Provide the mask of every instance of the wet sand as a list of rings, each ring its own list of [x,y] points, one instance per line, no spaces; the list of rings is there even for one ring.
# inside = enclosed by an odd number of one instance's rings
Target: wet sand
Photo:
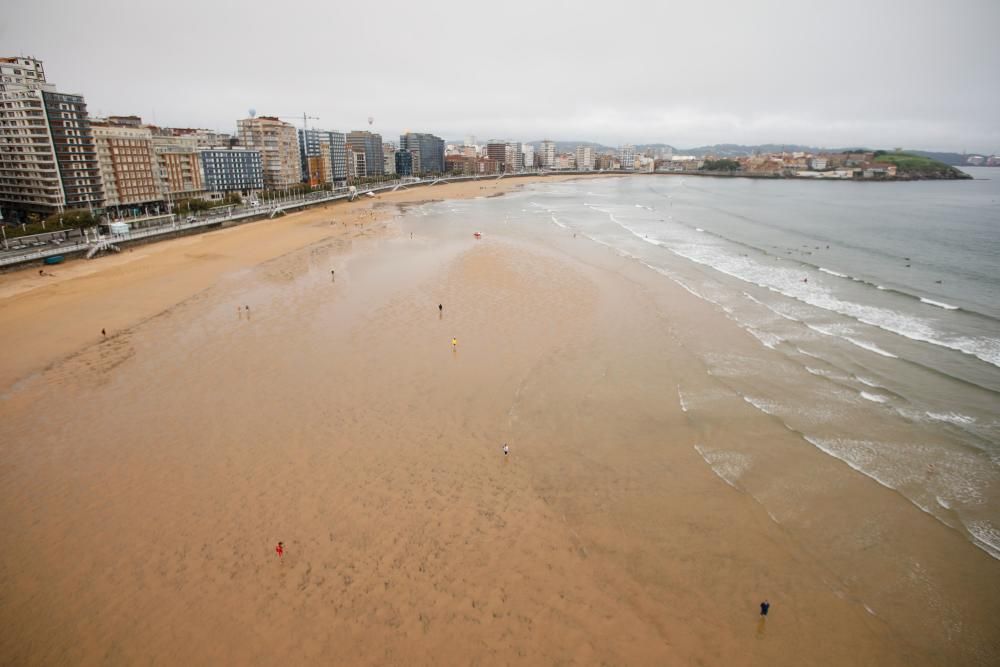
[[[694,351],[707,348],[751,356],[753,341],[720,313],[612,252],[564,237],[524,238],[498,230],[482,240],[382,208],[376,222],[364,202],[141,248],[88,273],[89,264],[70,265],[42,288],[27,275],[0,283],[0,338],[5,350],[0,418],[0,505],[7,539],[0,560],[0,661],[12,664],[514,664],[897,665],[986,664],[996,656],[995,602],[981,592],[997,579],[992,560],[942,526],[816,452],[794,447],[787,429],[728,396],[724,381],[707,375]],[[751,496],[729,486],[704,463],[764,445],[793,470],[815,470],[815,516],[770,516]],[[918,553],[928,585],[942,586],[950,608],[920,609],[918,595],[898,584],[899,560]],[[851,506],[875,503],[900,521],[900,535],[844,535]],[[695,396],[720,398],[683,411],[677,387]],[[848,540],[834,562],[818,550],[837,536]],[[756,611],[764,597],[773,604],[765,624]],[[952,576],[943,572],[955,561],[968,566]],[[919,523],[922,546],[905,531]],[[287,548],[280,562],[273,551],[279,539]]]

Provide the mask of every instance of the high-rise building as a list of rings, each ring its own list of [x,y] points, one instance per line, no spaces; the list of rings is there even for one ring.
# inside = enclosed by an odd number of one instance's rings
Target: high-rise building
[[[525,169],[532,170],[535,168],[535,155],[534,146],[530,144],[523,144],[523,164]]]
[[[505,157],[505,169],[509,172],[518,172],[523,171],[524,165],[522,147],[521,143],[517,142],[509,142],[506,144]]]
[[[203,174],[197,139],[192,133],[175,133],[172,128],[149,127],[152,133],[152,145],[155,154],[161,182],[169,199],[178,199],[202,196],[205,192]]]
[[[445,172],[445,147],[443,139],[431,134],[406,132],[400,136],[400,149],[409,151],[412,155],[414,174],[439,174]]]
[[[245,148],[259,151],[263,165],[264,182],[265,188],[283,188],[299,184],[302,180],[302,165],[298,142],[298,135],[295,127],[275,117],[262,116],[237,120],[240,145]]]
[[[387,175],[396,175],[395,162],[395,153],[397,149],[395,145],[391,142],[385,142],[383,145],[383,150],[384,172]]]
[[[378,176],[384,174],[384,159],[382,147],[382,139],[379,134],[366,131],[352,131],[347,136],[347,147],[353,152],[355,156],[352,162],[354,169],[353,175],[357,177],[372,176]],[[359,159],[357,154],[362,154],[365,158]]]
[[[0,206],[7,220],[26,218],[29,214],[46,215],[69,208],[100,208],[103,204],[103,193],[95,145],[83,96],[57,92],[56,87],[46,81],[42,61],[27,57],[0,58]]]
[[[413,173],[413,156],[411,152],[407,150],[397,150],[394,155],[395,163],[395,171],[398,176],[411,176]]]
[[[499,170],[502,171],[506,168],[507,150],[507,142],[493,139],[486,143],[486,157],[490,160],[495,161],[499,166]]]
[[[552,169],[556,168],[556,143],[550,140],[545,140],[541,143],[540,154],[541,167],[544,169]]]
[[[346,181],[347,175],[346,136],[341,132],[314,129],[298,130],[300,158],[303,180],[314,185]],[[316,173],[316,168],[310,169],[310,165],[320,165],[320,173]],[[329,163],[329,168],[321,166]]]
[[[635,165],[636,152],[634,145],[626,144],[620,148],[619,158],[620,157],[621,169],[633,169]]]
[[[167,201],[166,190],[162,181],[156,154],[153,145],[153,136],[150,128],[142,125],[140,118],[133,116],[91,120],[105,197],[105,208],[133,208]]]
[[[575,157],[576,169],[582,171],[592,170],[594,166],[594,155],[592,147],[580,145],[576,149]]]
[[[237,192],[248,193],[264,189],[264,181],[261,155],[259,151],[242,148],[222,149],[211,149],[200,149],[201,162],[203,167],[205,189],[209,192]]]

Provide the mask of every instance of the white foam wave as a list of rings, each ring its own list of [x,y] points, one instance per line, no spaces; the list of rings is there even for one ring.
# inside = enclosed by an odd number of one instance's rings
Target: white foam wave
[[[680,406],[683,412],[688,412],[688,408],[683,394],[679,385],[678,384],[677,389],[678,397]]]
[[[747,396],[743,396],[744,401],[750,404],[757,409],[762,412],[769,415],[775,415],[777,405],[773,402],[754,397]]]
[[[975,423],[976,419],[973,417],[953,412],[943,413],[936,413],[928,411],[924,413],[933,420],[952,423],[958,425],[967,425]]]
[[[846,340],[857,346],[888,358],[898,358],[898,356],[887,351],[883,350],[874,344],[869,342],[853,338],[854,337],[845,337]]]
[[[867,386],[874,388],[884,388],[878,384],[871,380],[861,376],[854,376],[858,381]]]
[[[710,450],[698,444],[693,446],[718,477],[734,488],[739,488],[737,482],[751,465],[751,458],[747,455],[740,452],[720,450]]]
[[[766,347],[770,349],[775,349],[777,345],[785,341],[781,337],[769,332],[759,330],[749,326],[745,327],[746,332],[747,331]]]
[[[921,297],[920,300],[923,303],[941,308],[948,310],[958,310],[959,307],[925,298]]]
[[[819,267],[819,271],[823,272],[836,277],[843,278],[849,278],[849,276],[845,274],[834,271],[823,267]]]
[[[553,223],[564,229],[568,229],[568,227],[557,219],[555,215],[551,215],[551,219]]]
[[[860,393],[861,397],[867,400],[878,403],[885,403],[888,399],[883,395],[868,393],[870,392],[861,391]]]
[[[967,529],[972,536],[976,545],[988,553],[996,559],[1000,560],[1000,531],[988,521],[983,520],[969,522],[966,526]]]
[[[676,255],[711,268],[742,281],[768,288],[785,296],[824,310],[835,312],[861,322],[907,338],[954,350],[974,356],[993,365],[1000,366],[1000,338],[959,336],[946,334],[937,328],[937,322],[882,306],[868,305],[839,298],[823,286],[802,282],[802,269],[774,267],[756,262],[746,255],[734,256],[715,243],[672,244],[668,249]]]

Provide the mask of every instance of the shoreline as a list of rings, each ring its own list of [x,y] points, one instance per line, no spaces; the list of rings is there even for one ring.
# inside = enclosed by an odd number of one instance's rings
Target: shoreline
[[[18,292],[48,324],[88,333],[79,318],[136,290],[162,308],[4,393],[0,437],[4,445],[0,507],[10,521],[11,546],[0,557],[0,576],[7,589],[0,616],[10,630],[0,652],[9,662],[318,662],[389,663],[662,664],[987,664],[996,605],[984,592],[997,572],[989,557],[885,488],[799,441],[786,427],[747,404],[726,377],[707,373],[699,352],[722,351],[750,364],[775,358],[717,309],[627,257],[547,224],[514,226],[465,204],[449,222],[421,215],[421,199],[400,204],[418,209],[390,221],[400,202],[369,200],[346,218],[327,214],[178,240],[175,249],[76,279],[67,276],[53,294]],[[765,622],[755,608],[763,598],[774,604]],[[873,506],[879,509],[860,529],[854,519]],[[288,548],[282,561],[272,552],[278,539]]]
[[[383,225],[391,213],[386,204],[415,206],[439,199],[469,199],[487,194],[502,194],[534,181],[558,182],[582,177],[574,175],[450,183],[357,198],[354,202],[340,201],[291,213],[278,219],[264,219],[146,244],[121,253],[49,267],[45,276],[38,276],[35,266],[0,274],[0,349],[34,351],[13,355],[0,369],[0,393],[7,391],[12,384],[67,357],[86,346],[100,342],[102,328],[111,337],[204,290],[227,273],[252,267],[324,240],[349,240],[360,233],[369,233],[372,223]]]

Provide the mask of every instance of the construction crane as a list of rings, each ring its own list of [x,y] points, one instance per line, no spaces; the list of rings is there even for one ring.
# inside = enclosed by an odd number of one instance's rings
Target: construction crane
[[[301,116],[278,116],[278,118],[283,119],[294,119],[296,120],[301,119],[303,123],[303,129],[306,130],[308,129],[307,120],[319,120],[320,117],[308,116],[304,111]]]

